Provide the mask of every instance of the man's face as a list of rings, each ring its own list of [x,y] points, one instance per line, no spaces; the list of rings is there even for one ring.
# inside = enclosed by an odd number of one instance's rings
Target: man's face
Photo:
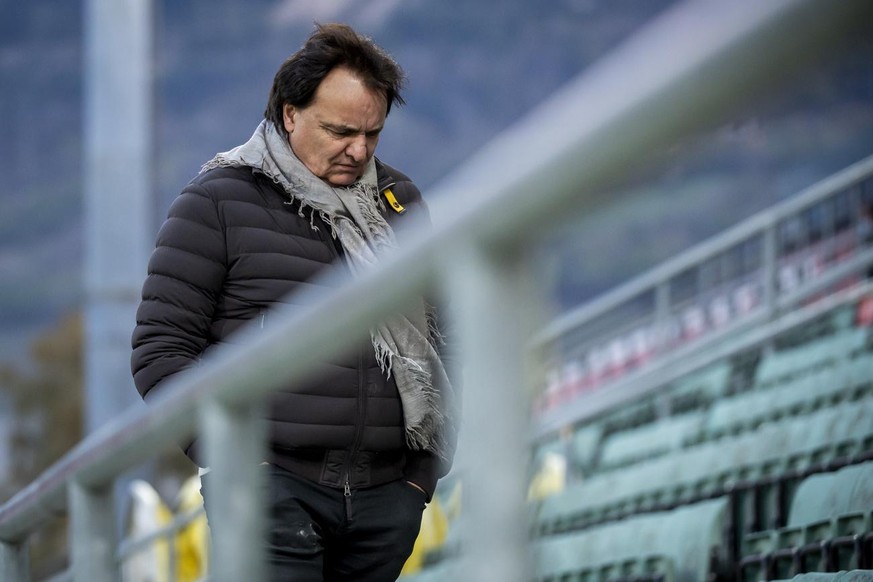
[[[324,78],[316,91],[313,101],[307,107],[300,109],[286,103],[283,110],[284,127],[289,134],[289,142],[294,153],[313,174],[335,187],[348,186],[362,176],[370,159],[373,155],[387,114],[387,103],[384,95],[370,89],[348,69],[340,67],[334,69]]]

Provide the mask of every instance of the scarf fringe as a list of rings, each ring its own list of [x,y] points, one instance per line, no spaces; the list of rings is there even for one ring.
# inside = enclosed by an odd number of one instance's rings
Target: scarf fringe
[[[441,392],[434,385],[432,377],[420,364],[413,359],[395,354],[382,343],[377,343],[376,348],[376,357],[382,371],[390,378],[395,365],[399,364],[407,378],[414,383],[416,389],[411,390],[404,405],[426,413],[416,423],[407,419],[405,430],[405,438],[408,447],[413,450],[429,450],[445,461],[449,456],[444,437],[445,431],[446,417],[441,408]]]
[[[445,346],[446,344],[444,335],[440,329],[438,317],[436,310],[434,307],[425,302],[424,308],[428,334],[428,339],[432,346],[437,347]]]

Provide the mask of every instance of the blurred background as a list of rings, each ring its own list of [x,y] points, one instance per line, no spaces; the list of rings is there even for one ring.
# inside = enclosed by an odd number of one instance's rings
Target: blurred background
[[[245,141],[261,119],[274,72],[312,30],[314,22],[344,21],[376,39],[408,72],[407,105],[391,113],[378,150],[379,157],[413,177],[425,194],[474,152],[671,5],[671,0],[524,0],[444,2],[433,0],[193,0],[186,2],[154,0],[152,181],[149,207],[139,220],[154,234],[172,200],[206,160]],[[7,498],[75,444],[85,432],[83,308],[86,301],[85,265],[85,5],[73,0],[0,1],[0,283],[0,502]],[[628,160],[628,174],[612,205],[596,215],[544,228],[539,274],[555,317],[567,313],[625,281],[873,154],[873,38],[852,36],[837,51],[810,55],[803,69],[786,72],[772,91],[746,102],[740,112],[699,135],[643,159]],[[158,489],[173,496],[186,469],[183,459]],[[125,119],[117,119],[116,131],[125,132]],[[683,50],[683,38],[675,38],[677,54]],[[132,382],[116,389],[133,393]]]

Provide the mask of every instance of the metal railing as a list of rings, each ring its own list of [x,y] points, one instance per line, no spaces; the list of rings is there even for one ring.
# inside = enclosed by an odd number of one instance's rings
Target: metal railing
[[[688,356],[721,346],[729,337],[778,322],[779,317],[817,300],[831,289],[861,282],[873,261],[873,238],[863,235],[859,227],[864,218],[859,210],[873,203],[873,155],[807,188],[791,198],[682,253],[612,291],[555,320],[539,333],[535,342],[557,354],[553,381],[542,394],[536,432],[541,435],[552,433],[568,423],[585,421],[692,371]],[[747,264],[734,266],[732,277],[711,277],[708,284],[701,282],[708,267],[719,269],[729,259]],[[675,300],[672,293],[681,279],[690,279],[695,291]],[[812,224],[803,223],[812,211],[823,218]],[[597,324],[613,313],[609,327]],[[845,212],[835,213],[838,197]],[[786,236],[791,226],[800,236]],[[712,358],[699,358],[700,363],[710,362]]]
[[[416,233],[406,248],[373,271],[312,302],[311,308],[265,334],[248,334],[241,345],[218,348],[203,366],[173,378],[149,408],[131,411],[99,429],[0,508],[0,578],[10,582],[30,580],[27,538],[51,519],[69,514],[73,580],[100,582],[120,579],[111,484],[121,474],[199,431],[214,479],[214,506],[222,509],[210,517],[213,540],[211,574],[214,581],[264,580],[260,553],[261,509],[255,492],[258,482],[257,460],[265,448],[259,409],[265,396],[313,368],[313,362],[352,345],[372,323],[402,307],[408,298],[438,290],[449,296],[465,364],[464,424],[462,428],[462,458],[475,460],[465,466],[464,553],[460,573],[463,579],[519,582],[530,578],[525,503],[525,450],[528,443],[530,374],[528,341],[537,325],[539,296],[526,274],[527,249],[545,223],[584,209],[593,210],[608,202],[601,192],[622,175],[626,163],[716,118],[771,77],[774,70],[811,53],[810,47],[831,45],[850,24],[870,17],[869,1],[783,0],[733,2],[689,2],[678,4],[479,153],[429,195],[447,218],[427,234]],[[676,50],[675,39],[684,38],[681,52]],[[338,271],[327,276],[345,279]]]

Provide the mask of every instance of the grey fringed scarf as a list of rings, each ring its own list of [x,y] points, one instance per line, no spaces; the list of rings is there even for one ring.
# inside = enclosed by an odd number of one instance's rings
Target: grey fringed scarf
[[[203,166],[201,172],[217,167],[232,166],[248,166],[266,175],[279,185],[290,198],[301,203],[301,216],[305,205],[318,213],[345,250],[346,260],[353,274],[359,274],[377,263],[380,251],[397,247],[394,232],[380,212],[381,202],[377,185],[375,162],[371,159],[365,174],[350,187],[333,188],[310,172],[292,151],[288,142],[271,122],[264,120],[248,142],[229,151],[218,154]],[[417,308],[393,315],[371,330],[371,337],[380,366],[389,377],[393,374],[400,394],[405,420],[407,445],[414,450],[428,450],[443,458],[448,458],[448,450],[442,401],[451,389],[444,367],[434,345],[442,339],[431,322],[431,310],[422,299]]]

